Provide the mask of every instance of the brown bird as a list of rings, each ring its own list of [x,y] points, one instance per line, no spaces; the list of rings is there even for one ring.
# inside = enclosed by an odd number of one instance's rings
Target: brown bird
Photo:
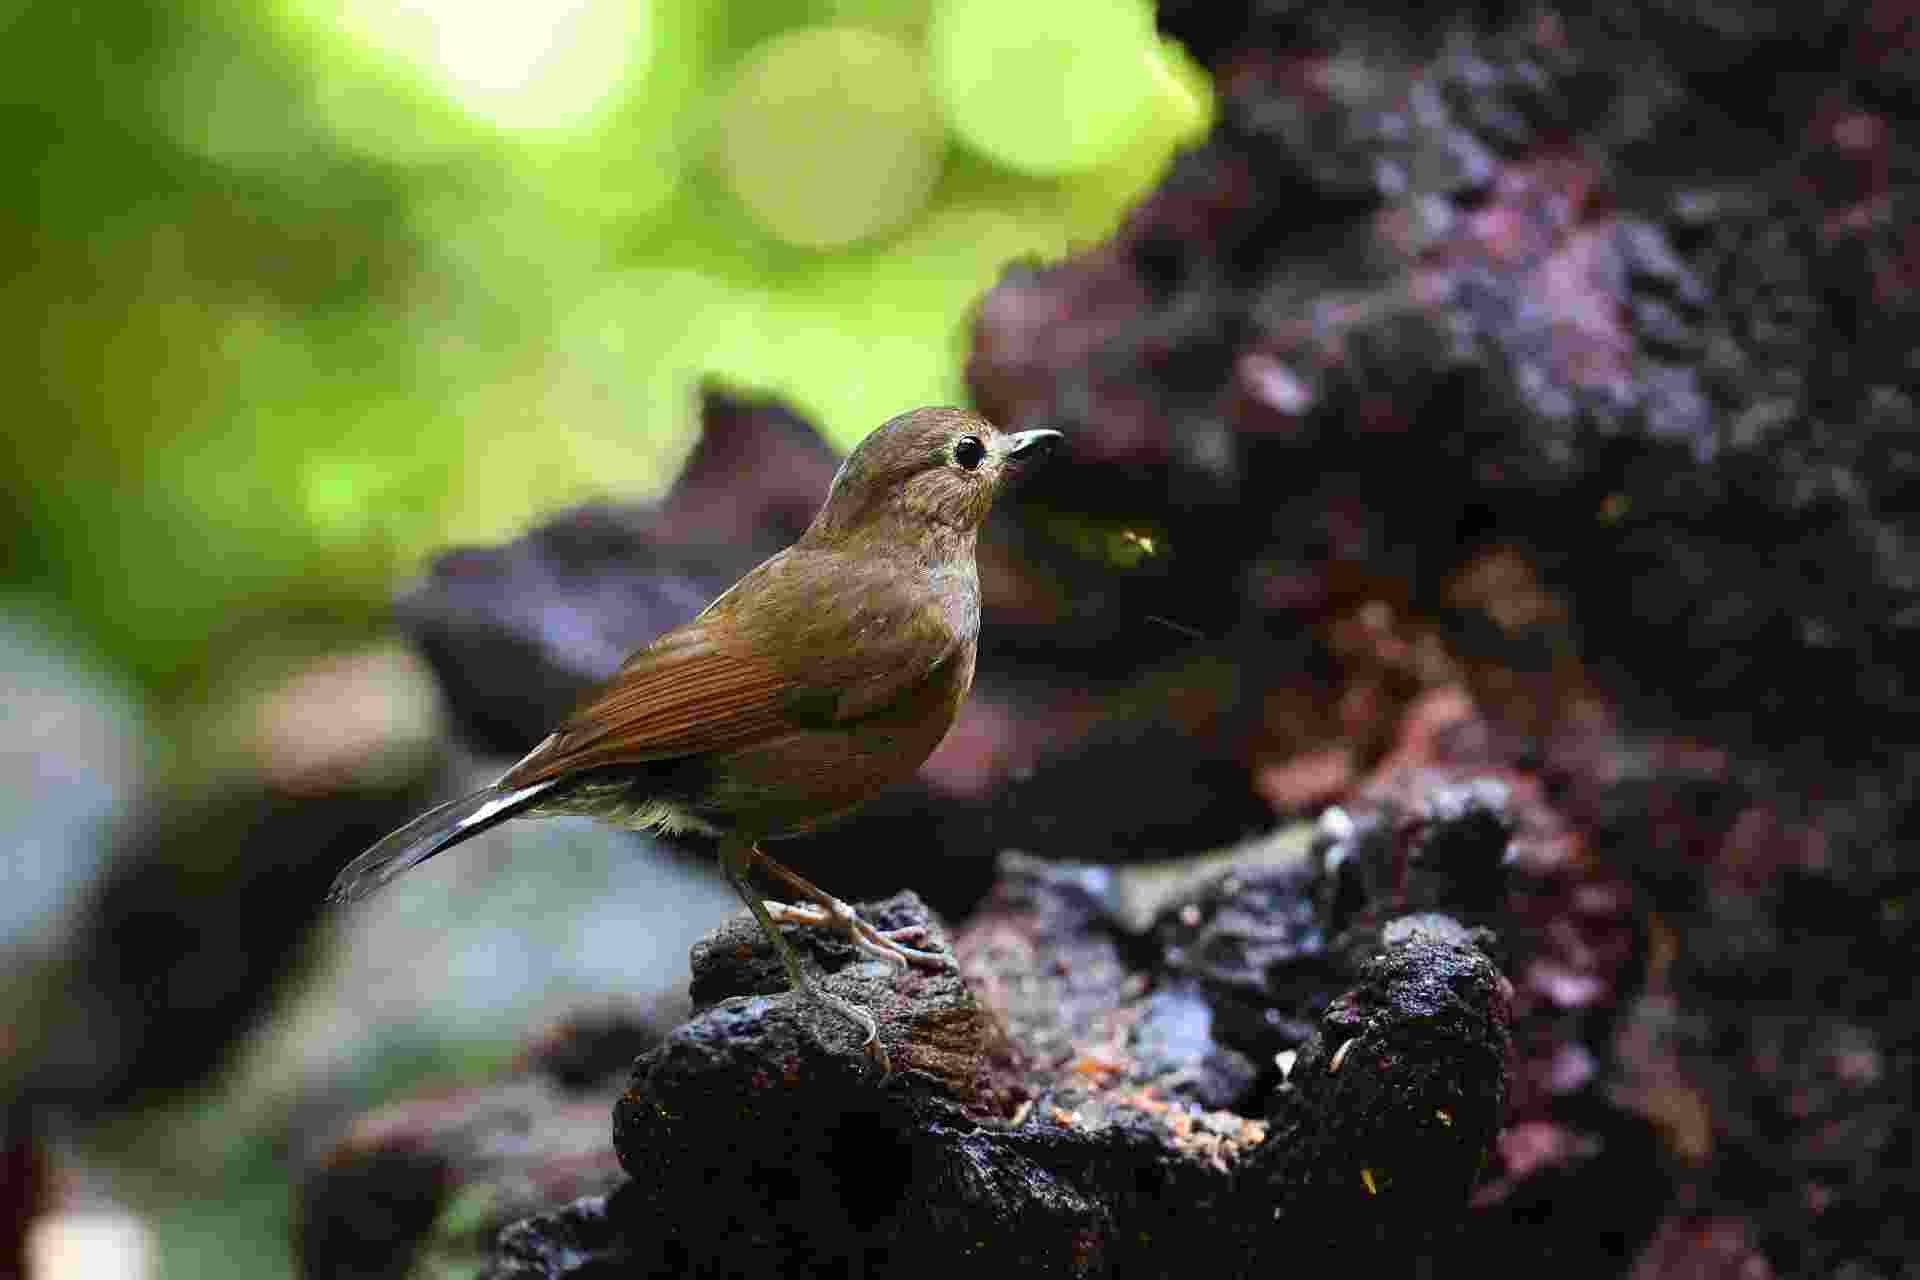
[[[756,567],[694,618],[632,655],[599,693],[493,785],[432,810],[378,842],[339,873],[328,896],[337,902],[359,898],[441,851],[514,817],[585,814],[627,828],[717,836],[724,873],[778,952],[793,988],[837,1011],[866,1032],[865,1050],[887,1066],[869,1011],[812,986],[776,921],[830,927],[844,932],[860,951],[898,965],[947,966],[945,957],[913,947],[921,930],[881,931],[859,919],[851,908],[759,851],[758,842],[815,830],[849,814],[886,786],[909,778],[948,732],[973,678],[979,625],[976,535],[998,492],[1018,469],[1049,454],[1061,435],[1051,429],[1006,433],[963,409],[932,407],[901,414],[868,435],[844,461],[818,514],[796,543]],[[767,903],[751,891],[746,876],[756,866],[785,883],[813,905]]]

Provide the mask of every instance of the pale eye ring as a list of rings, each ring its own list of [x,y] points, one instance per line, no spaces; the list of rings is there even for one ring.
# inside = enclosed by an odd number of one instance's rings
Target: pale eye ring
[[[969,472],[977,469],[986,455],[986,447],[977,437],[967,436],[960,439],[953,447],[953,458],[958,465]]]

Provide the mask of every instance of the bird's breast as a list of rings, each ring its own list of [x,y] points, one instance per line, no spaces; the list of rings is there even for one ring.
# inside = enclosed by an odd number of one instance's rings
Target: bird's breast
[[[691,802],[693,811],[752,838],[772,838],[815,830],[849,814],[885,788],[908,780],[945,737],[970,686],[975,664],[975,646],[966,645],[886,706],[847,725],[798,728],[706,759],[707,783]]]

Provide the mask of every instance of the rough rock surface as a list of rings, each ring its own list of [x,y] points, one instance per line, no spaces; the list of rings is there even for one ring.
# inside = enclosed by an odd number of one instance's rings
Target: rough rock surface
[[[693,954],[697,1016],[640,1059],[614,1114],[614,1144],[632,1181],[613,1194],[517,1225],[502,1236],[494,1277],[586,1275],[617,1266],[629,1274],[765,1275],[888,1274],[937,1259],[1061,1276],[1165,1274],[1204,1252],[1222,1274],[1253,1274],[1270,1251],[1362,1249],[1368,1257],[1405,1260],[1459,1222],[1475,1175],[1491,1150],[1506,1094],[1508,985],[1484,949],[1488,939],[1439,914],[1395,916],[1343,967],[1349,990],[1326,1011],[1302,1011],[1306,1042],[1292,1079],[1213,1039],[1213,1009],[1189,982],[1171,980],[1152,928],[1130,931],[1098,890],[1126,869],[1007,860],[994,895],[953,946],[963,973],[896,975],[834,941],[806,938],[818,983],[875,1011],[896,1070],[883,1080],[865,1062],[845,1021],[783,991],[779,966],[743,914]],[[886,928],[928,922],[924,905],[908,893],[862,910]],[[1206,880],[1204,892],[1231,895],[1232,863]],[[1315,875],[1301,874],[1295,896],[1313,915]]]

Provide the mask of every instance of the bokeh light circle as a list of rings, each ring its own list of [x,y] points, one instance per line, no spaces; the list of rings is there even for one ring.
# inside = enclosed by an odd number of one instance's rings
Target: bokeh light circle
[[[628,85],[644,75],[655,53],[654,0],[549,0],[541,4],[479,5],[463,0],[349,0],[345,6],[315,5],[316,14],[330,26],[338,24],[426,71],[433,82],[466,111],[505,130],[542,133],[591,127],[621,100]]]
[[[1157,43],[1150,9],[1135,0],[938,0],[927,37],[933,86],[949,124],[966,142],[997,163],[1020,172],[1041,176],[1085,172],[1115,158],[1152,118],[1157,90]]]
[[[873,237],[903,225],[923,206],[941,170],[945,136],[920,57],[895,37],[854,27],[812,27],[787,32],[758,46],[742,63],[721,110],[717,162],[726,183],[767,233],[794,245],[825,249]]]

